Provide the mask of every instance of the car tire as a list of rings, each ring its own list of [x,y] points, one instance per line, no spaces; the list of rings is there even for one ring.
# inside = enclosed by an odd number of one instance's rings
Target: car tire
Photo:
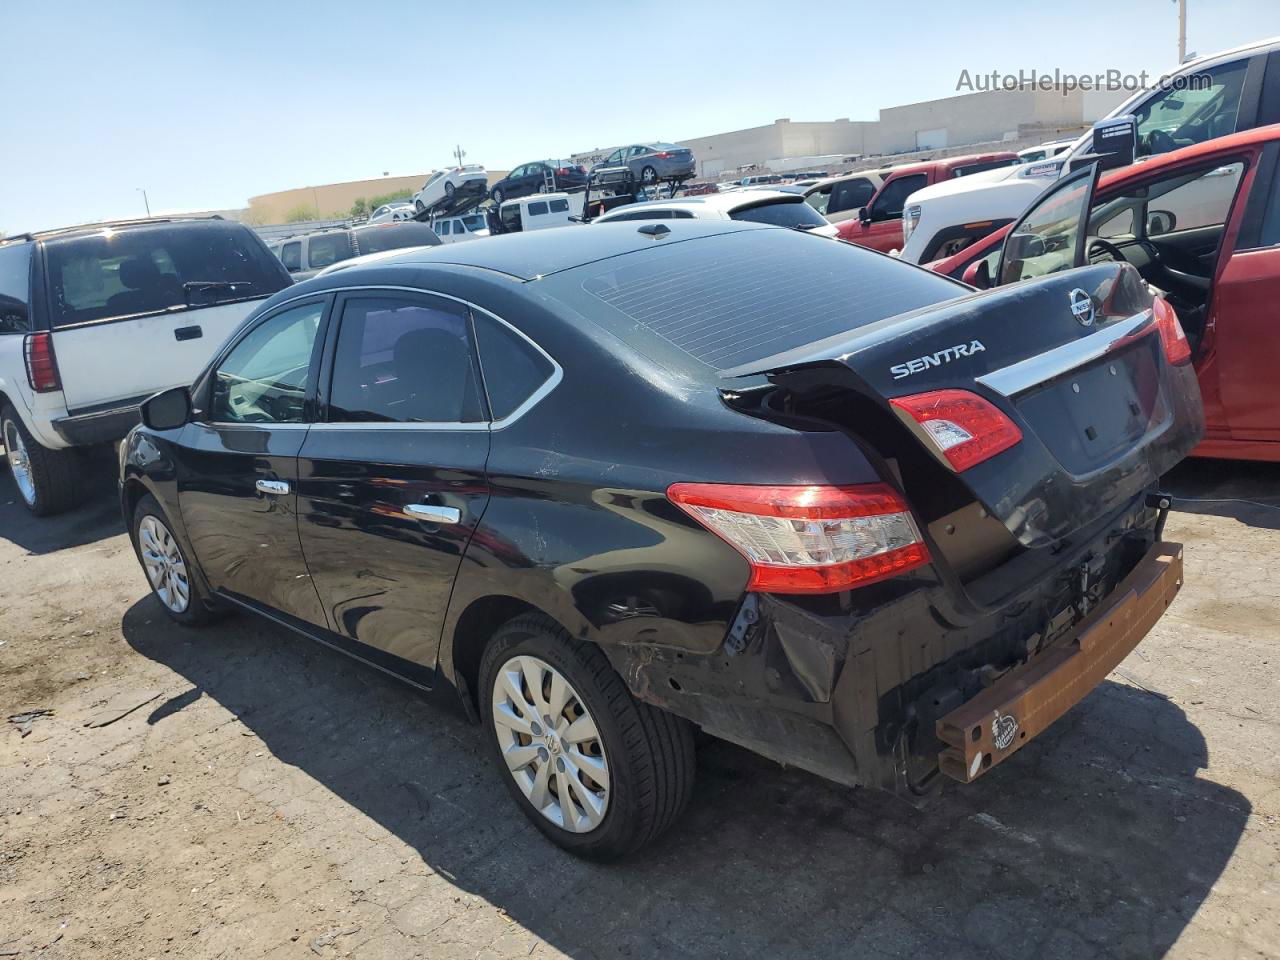
[[[47,516],[62,512],[78,504],[83,496],[79,480],[82,468],[81,460],[76,449],[53,450],[42,446],[30,433],[12,405],[5,405],[0,412],[0,436],[5,448],[6,458],[21,501],[35,516]]]
[[[521,810],[550,840],[573,854],[596,860],[612,860],[636,851],[666,830],[684,809],[692,792],[696,757],[690,723],[635,699],[598,646],[572,637],[558,623],[541,614],[525,614],[508,622],[493,635],[480,663],[480,707],[498,771]],[[567,688],[552,732],[523,714],[548,708],[557,696],[556,675]],[[561,789],[571,797],[568,814],[560,807]],[[530,675],[539,679],[537,695],[529,684]]]
[[[154,597],[166,614],[174,621],[186,626],[198,626],[217,620],[224,611],[206,590],[203,580],[190,561],[180,543],[172,532],[171,523],[158,502],[151,494],[146,494],[136,505],[130,525],[130,535],[137,555]],[[164,577],[156,571],[164,571]]]
[[[421,200],[415,200],[414,204],[415,206],[415,210],[419,213],[424,212],[426,208]]]
[[[645,166],[641,172],[641,180],[643,184],[650,185],[656,183],[658,179],[656,169],[651,166]]]
[[[452,183],[447,181],[444,185],[445,194],[447,198],[452,199],[456,191],[456,186]]]
[[[504,198],[504,194],[502,190],[496,188],[491,191],[491,198],[494,204],[501,204]]]

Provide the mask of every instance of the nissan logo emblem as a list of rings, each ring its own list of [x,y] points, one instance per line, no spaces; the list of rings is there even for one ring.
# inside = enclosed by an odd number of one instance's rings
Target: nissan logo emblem
[[[1094,323],[1094,308],[1092,299],[1088,293],[1079,288],[1075,288],[1069,294],[1070,309],[1074,317],[1082,326],[1089,327]]]

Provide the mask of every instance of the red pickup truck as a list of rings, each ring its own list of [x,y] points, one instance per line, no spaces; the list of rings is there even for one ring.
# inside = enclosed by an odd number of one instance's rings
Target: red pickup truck
[[[837,225],[841,239],[884,252],[902,247],[902,217],[907,198],[918,190],[942,181],[1000,167],[1011,166],[1017,162],[1017,153],[1005,151],[982,154],[959,156],[898,166],[888,172],[879,188],[857,218],[847,220]]]
[[[1087,169],[1062,179],[1032,204],[1019,220],[946,259],[927,265],[933,270],[983,287],[1018,281],[1084,264],[1120,261],[1131,265],[1172,305],[1185,333],[1186,352],[1197,373],[1206,416],[1206,437],[1191,455],[1280,462],[1280,393],[1276,389],[1280,350],[1276,321],[1280,292],[1280,123],[1186,147],[1107,174],[1094,187]]]

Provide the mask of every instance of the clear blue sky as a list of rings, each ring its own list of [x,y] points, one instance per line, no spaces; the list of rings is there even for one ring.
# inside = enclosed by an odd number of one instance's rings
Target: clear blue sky
[[[777,0],[646,4],[463,2],[211,0],[204,2],[0,0],[0,28],[5,60],[0,108],[0,230],[9,232],[144,213],[139,187],[147,188],[153,212],[241,207],[251,195],[319,183],[422,172],[449,162],[455,142],[467,149],[467,160],[500,169],[529,160],[635,140],[687,138],[762,124],[775,120],[875,119],[878,108],[953,95],[959,73],[1032,69],[1092,73],[1110,69],[1168,71],[1176,59],[1176,4],[1168,0],[1075,0],[1053,3],[928,0],[924,2],[828,2],[804,5],[801,17]],[[1188,49],[1204,54],[1280,33],[1278,0],[1189,0]]]

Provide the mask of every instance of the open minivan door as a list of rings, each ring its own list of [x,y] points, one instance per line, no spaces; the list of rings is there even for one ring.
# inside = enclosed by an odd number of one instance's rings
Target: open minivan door
[[[1043,276],[1085,264],[1086,225],[1100,173],[1100,163],[1095,162],[1054,183],[1037,198],[1014,224],[1005,238],[993,281],[995,286]]]

